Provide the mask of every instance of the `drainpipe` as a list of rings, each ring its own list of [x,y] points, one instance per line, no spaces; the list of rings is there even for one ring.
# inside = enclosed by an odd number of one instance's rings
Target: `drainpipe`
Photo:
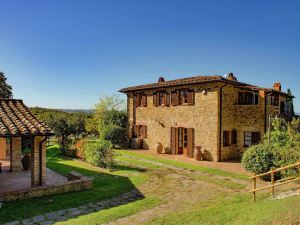
[[[222,109],[223,103],[222,105],[223,97],[223,88],[229,84],[226,84],[220,87],[220,106],[219,111],[220,109],[219,118],[219,122],[220,120],[219,125],[219,153],[218,157],[219,157],[218,161],[221,162],[221,156],[222,140],[221,141],[222,133]]]
[[[39,181],[40,186],[42,186],[43,182],[42,184],[42,172],[43,168],[42,157],[43,150],[42,152],[43,149],[42,148],[43,143],[47,140],[47,136],[45,136],[43,140],[40,142],[39,147],[39,171],[40,169],[39,174],[40,174]]]

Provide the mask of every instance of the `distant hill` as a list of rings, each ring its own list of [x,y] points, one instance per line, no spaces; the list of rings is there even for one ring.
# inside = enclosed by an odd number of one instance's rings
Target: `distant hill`
[[[65,112],[74,113],[78,112],[89,113],[93,113],[93,110],[91,109],[55,109],[57,110]]]

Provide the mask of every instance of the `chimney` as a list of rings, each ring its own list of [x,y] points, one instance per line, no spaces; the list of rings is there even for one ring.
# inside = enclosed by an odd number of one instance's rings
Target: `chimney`
[[[237,79],[231,71],[230,74],[229,72],[226,76],[226,80],[227,79],[231,81],[237,81]]]
[[[163,77],[159,77],[158,83],[159,82],[165,82],[165,78]]]
[[[274,83],[273,88],[274,90],[281,91],[281,83],[277,82],[278,83]]]

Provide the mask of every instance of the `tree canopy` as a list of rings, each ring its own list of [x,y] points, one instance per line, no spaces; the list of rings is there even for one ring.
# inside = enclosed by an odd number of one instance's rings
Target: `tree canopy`
[[[1,73],[0,71],[0,98],[11,98],[13,97],[12,88],[10,85],[8,85],[6,81],[7,79],[2,71]]]

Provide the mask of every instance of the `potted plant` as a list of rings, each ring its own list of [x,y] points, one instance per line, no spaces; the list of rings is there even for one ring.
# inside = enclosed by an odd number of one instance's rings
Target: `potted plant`
[[[23,155],[24,155],[21,161],[22,161],[22,165],[24,170],[28,170],[30,168],[31,162],[31,149],[27,148],[24,148],[22,151]]]

